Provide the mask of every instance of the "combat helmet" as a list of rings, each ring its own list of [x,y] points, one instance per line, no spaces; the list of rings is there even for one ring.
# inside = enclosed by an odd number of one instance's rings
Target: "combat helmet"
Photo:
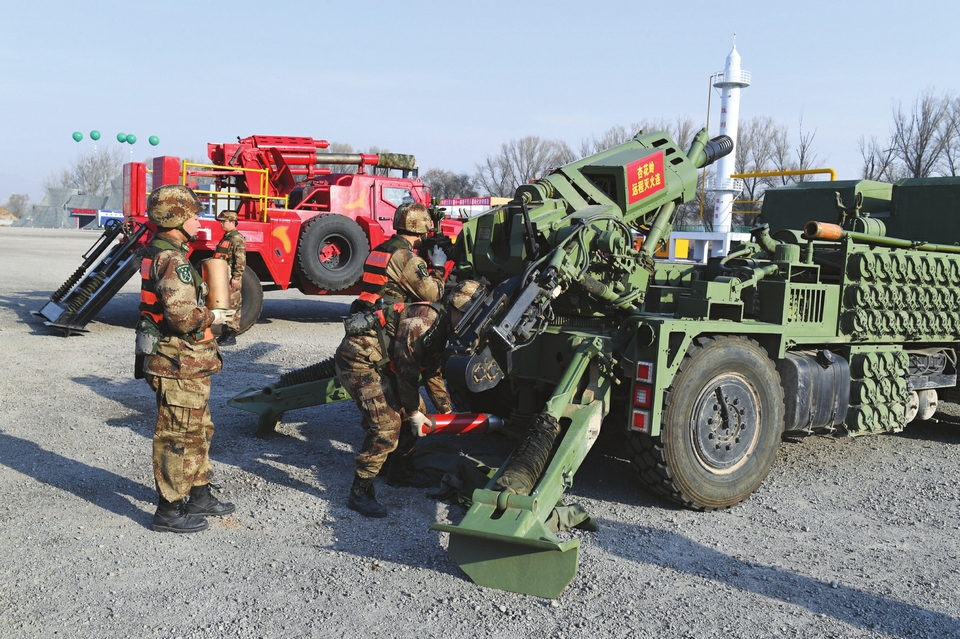
[[[237,212],[233,210],[229,209],[225,209],[218,214],[216,218],[219,221],[228,221],[237,222],[238,218]]]
[[[432,222],[427,207],[422,204],[413,202],[409,202],[400,205],[397,209],[394,216],[393,225],[394,230],[415,235],[424,235],[429,232]]]
[[[164,229],[175,229],[204,209],[197,196],[192,189],[182,185],[164,185],[154,190],[148,197],[147,201],[148,217],[149,221]]]
[[[448,302],[451,308],[464,313],[470,308],[474,301],[481,299],[486,290],[484,286],[478,281],[469,279],[458,283],[447,296]]]

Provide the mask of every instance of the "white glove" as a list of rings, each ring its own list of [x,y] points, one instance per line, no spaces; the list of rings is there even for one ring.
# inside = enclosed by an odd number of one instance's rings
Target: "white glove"
[[[236,314],[236,310],[226,309],[212,309],[211,311],[215,317],[212,325],[222,325],[233,318]]]
[[[418,437],[422,437],[426,435],[428,430],[432,430],[432,424],[431,420],[418,410],[410,415],[409,420],[413,434]],[[423,429],[425,425],[428,429]]]
[[[428,253],[431,262],[434,267],[442,267],[446,264],[447,258],[446,254],[441,247],[438,245],[432,248]]]

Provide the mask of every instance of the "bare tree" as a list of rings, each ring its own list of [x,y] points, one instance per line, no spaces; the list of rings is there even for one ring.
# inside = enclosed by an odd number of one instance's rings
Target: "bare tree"
[[[958,176],[960,172],[960,97],[955,97],[951,100],[950,113],[944,124],[944,136],[947,140],[939,168],[941,174],[949,176]]]
[[[119,175],[127,155],[124,150],[117,147],[107,147],[100,150],[85,154],[81,153],[71,166],[63,170],[58,174],[51,174],[43,183],[44,188],[55,188],[59,187],[76,188],[83,194],[90,195],[107,195],[111,187],[111,181]]]
[[[10,195],[7,201],[2,207],[18,218],[23,218],[25,214],[29,212],[30,202],[30,196],[25,194],[14,194],[16,193]]]
[[[546,175],[550,170],[572,162],[575,158],[574,154],[565,142],[558,140],[546,140],[536,136],[528,136],[502,144],[500,153],[495,156],[487,156],[483,163],[477,165],[476,186],[482,191],[498,197],[511,197],[518,186]]]
[[[443,169],[433,168],[425,172],[421,177],[424,183],[430,185],[434,197],[445,198],[471,198],[479,196],[474,187],[474,179],[466,173],[458,174]]]
[[[902,105],[898,104],[893,113],[894,120],[891,138],[891,146],[904,166],[909,177],[928,177],[939,164],[950,141],[949,121],[953,112],[952,99],[948,96],[936,96],[928,89],[916,100],[909,115],[903,112]]]
[[[894,148],[888,144],[880,144],[876,137],[872,136],[868,142],[862,135],[857,142],[862,159],[861,178],[869,180],[894,182],[903,175],[904,170],[897,160]]]
[[[790,164],[786,159],[789,149],[786,126],[776,123],[770,116],[750,118],[739,126],[736,147],[735,172],[741,173],[786,169]],[[734,203],[734,210],[754,210],[764,191],[777,181],[776,177],[743,178],[744,191],[738,199],[742,204]]]

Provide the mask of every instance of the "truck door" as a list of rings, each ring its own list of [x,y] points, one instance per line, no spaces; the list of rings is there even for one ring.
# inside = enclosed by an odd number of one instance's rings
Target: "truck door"
[[[378,192],[375,204],[375,217],[386,235],[393,235],[392,224],[395,211],[403,202],[413,200],[413,194],[408,183],[400,182],[392,182],[383,179],[378,186]]]

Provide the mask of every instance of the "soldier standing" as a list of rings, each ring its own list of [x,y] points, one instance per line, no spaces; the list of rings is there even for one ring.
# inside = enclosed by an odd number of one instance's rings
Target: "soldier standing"
[[[226,260],[230,266],[231,277],[230,284],[230,308],[236,312],[232,319],[225,323],[217,340],[218,344],[222,346],[235,345],[240,326],[242,301],[241,294],[242,277],[246,264],[246,249],[245,238],[237,229],[237,212],[229,209],[221,212],[216,218],[221,224],[224,234],[219,243],[213,257]]]
[[[431,220],[426,207],[418,203],[406,203],[397,208],[393,223],[396,234],[372,250],[364,266],[361,294],[351,307],[351,315],[345,324],[348,331],[335,354],[336,373],[341,383],[354,400],[361,414],[363,427],[367,435],[355,459],[355,475],[348,502],[349,507],[368,517],[385,517],[388,511],[375,499],[374,483],[386,459],[397,447],[403,421],[395,378],[386,368],[391,353],[390,344],[395,335],[397,319],[405,304],[419,301],[435,302],[441,299],[444,290],[443,273],[447,255],[437,246],[429,255],[433,269],[415,253],[431,228]]]
[[[190,533],[207,529],[208,523],[200,517],[226,515],[236,510],[233,504],[221,502],[211,494],[209,484],[214,473],[208,455],[214,429],[209,410],[210,376],[222,369],[222,359],[210,327],[225,322],[233,312],[228,310],[211,310],[202,305],[204,282],[186,257],[189,242],[195,240],[199,225],[198,213],[203,208],[195,193],[185,186],[167,185],[154,190],[148,198],[148,219],[158,226],[158,234],[145,250],[141,265],[141,317],[137,333],[137,355],[144,360],[140,372],[156,394],[158,413],[153,440],[153,466],[158,495],[158,505],[153,521],[154,530],[163,532]]]

